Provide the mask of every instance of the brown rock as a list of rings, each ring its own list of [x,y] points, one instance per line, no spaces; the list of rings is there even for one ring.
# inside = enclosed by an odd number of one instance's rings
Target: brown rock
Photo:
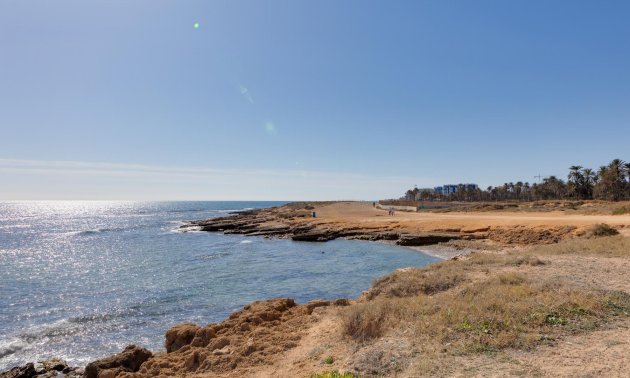
[[[423,235],[401,235],[400,239],[395,243],[403,246],[420,246],[431,245],[458,239],[461,237],[456,234],[425,234]]]
[[[0,373],[0,378],[30,378],[36,376],[36,371],[33,363],[27,363],[26,365],[19,367],[15,367],[8,371]]]
[[[87,365],[84,373],[84,377],[89,378],[113,378],[123,372],[135,372],[139,370],[141,364],[150,358],[152,354],[149,350],[133,345],[128,345],[122,352],[106,358],[94,361]]]
[[[312,300],[306,304],[307,314],[311,314],[315,308],[319,307],[330,306],[331,302],[330,301],[318,300]]]
[[[345,298],[341,298],[337,299],[332,303],[336,306],[349,306],[350,304],[349,300]]]
[[[223,338],[218,338],[211,341],[208,345],[208,349],[212,351],[219,349],[222,349],[230,344],[230,342],[228,338],[222,337]]]
[[[179,349],[185,345],[187,345],[191,343],[200,329],[201,328],[196,325],[188,323],[183,323],[185,324],[180,324],[169,329],[166,333],[165,346],[167,353],[170,353]]]
[[[292,236],[292,240],[296,241],[319,242],[323,242],[335,239],[338,236],[333,232],[324,230],[322,231],[311,231],[309,232],[296,234]]]
[[[466,227],[461,229],[461,232],[464,233],[471,233],[486,232],[490,230],[490,227],[488,226],[483,226],[479,227]]]
[[[196,347],[200,347],[208,345],[211,339],[216,336],[216,331],[214,327],[210,326],[206,326],[197,330],[193,339],[190,344],[191,346]]]
[[[63,360],[59,358],[53,358],[42,362],[42,367],[43,365],[44,370],[49,371],[63,371],[63,370],[68,368],[68,367],[67,363]]]

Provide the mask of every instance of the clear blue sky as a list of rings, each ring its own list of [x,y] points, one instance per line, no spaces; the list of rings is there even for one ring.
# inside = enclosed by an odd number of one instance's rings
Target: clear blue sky
[[[512,181],[533,181],[536,174],[565,176],[570,164],[597,167],[613,158],[630,159],[630,1],[351,1],[347,0],[277,1],[169,1],[155,0],[51,1],[5,0],[0,3],[0,199],[367,199],[399,196],[409,187],[473,181],[485,186]]]

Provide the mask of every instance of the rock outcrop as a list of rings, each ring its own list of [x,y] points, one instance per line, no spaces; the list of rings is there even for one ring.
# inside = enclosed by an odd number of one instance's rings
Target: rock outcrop
[[[190,223],[181,227],[185,229],[190,228],[211,232],[222,232],[226,234],[238,234],[250,236],[260,236],[287,239],[308,242],[324,242],[340,238],[376,241],[383,240],[396,242],[400,245],[407,246],[421,246],[459,239],[462,234],[441,232],[433,233],[411,234],[392,230],[389,226],[379,227],[358,227],[339,224],[329,225],[316,218],[309,217],[313,207],[305,203],[292,203],[279,207],[241,212],[225,217],[190,222]]]
[[[133,346],[127,347],[122,353],[90,363],[85,370],[85,377],[90,378],[140,378],[160,376],[184,376],[198,374],[234,374],[242,372],[245,377],[251,369],[270,364],[283,352],[297,346],[299,341],[308,328],[316,319],[314,313],[320,307],[349,305],[348,299],[340,299],[333,301],[315,300],[299,306],[289,297],[264,301],[257,301],[245,306],[242,310],[231,314],[228,319],[220,323],[202,326],[186,323],[175,326],[166,332],[165,343],[166,352],[153,355],[147,350]]]
[[[58,358],[54,358],[36,363],[28,363],[22,366],[0,373],[0,378],[57,378],[61,373],[63,377],[70,378],[78,378],[83,376],[83,370],[79,368],[69,366],[66,361]]]
[[[121,352],[112,356],[97,360],[92,362],[86,366],[84,376],[86,378],[113,378],[124,372],[136,372],[144,362],[152,356],[152,354],[149,350],[133,345],[129,345]]]
[[[423,246],[436,244],[453,240],[456,240],[460,238],[460,236],[456,234],[418,234],[414,235],[401,235],[399,239],[395,243],[402,246]]]
[[[384,216],[378,213],[370,213],[360,209],[360,205],[343,202],[335,203],[292,203],[278,207],[242,212],[225,217],[189,222],[183,229],[192,228],[205,231],[288,239],[307,242],[323,242],[339,238],[375,241],[391,241],[402,246],[424,246],[460,240],[487,240],[505,245],[521,245],[554,243],[576,235],[576,228],[572,226],[523,226],[476,224],[468,224],[462,219],[463,225],[456,224],[424,223],[422,218],[414,219],[390,217],[383,220]],[[365,215],[361,217],[350,215],[344,216],[343,211],[364,211]],[[320,216],[327,209],[332,216]],[[313,208],[318,215],[317,219],[311,216]]]

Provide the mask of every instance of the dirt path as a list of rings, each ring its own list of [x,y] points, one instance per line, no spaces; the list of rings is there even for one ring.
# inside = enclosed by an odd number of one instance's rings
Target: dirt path
[[[560,211],[540,213],[497,212],[459,213],[398,212],[393,216],[389,216],[385,210],[373,208],[371,204],[358,202],[341,202],[317,207],[316,208],[318,216],[313,222],[320,223],[371,225],[395,225],[430,229],[435,228],[439,229],[457,226],[463,228],[470,227],[527,225],[532,226],[557,225],[573,225],[580,226],[604,223],[616,226],[630,226],[630,215],[584,215],[566,214]]]

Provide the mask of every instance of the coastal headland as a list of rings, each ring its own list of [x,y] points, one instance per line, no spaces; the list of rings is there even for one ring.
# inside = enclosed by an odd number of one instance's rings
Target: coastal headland
[[[606,223],[619,229],[621,233],[630,234],[630,215],[612,215],[606,212],[607,203],[559,201],[550,201],[517,205],[496,204],[461,206],[450,208],[414,212],[396,211],[392,216],[387,211],[367,202],[328,202],[294,203],[279,207],[241,212],[227,217],[196,221],[182,227],[212,232],[281,238],[289,238],[296,241],[326,241],[339,238],[390,242],[409,247],[422,247],[423,251],[445,258],[450,258],[471,251],[530,245],[556,243],[562,240],[585,235],[589,228],[596,224]]]
[[[294,203],[275,208],[247,211],[221,218],[189,222],[187,229],[318,242],[341,238],[389,242],[420,249],[442,257],[446,260],[423,269],[413,268],[401,269],[376,280],[359,298],[298,304],[286,297],[251,303],[219,324],[180,324],[165,332],[165,352],[154,353],[131,345],[119,354],[88,364],[83,376],[104,378],[172,376],[191,377],[243,377],[510,376],[625,376],[630,363],[627,351],[630,340],[630,214],[612,215],[609,203],[560,201],[551,203],[457,207],[449,209],[389,213],[366,202]],[[0,377],[21,377],[16,370]],[[615,202],[615,208],[629,205]]]

